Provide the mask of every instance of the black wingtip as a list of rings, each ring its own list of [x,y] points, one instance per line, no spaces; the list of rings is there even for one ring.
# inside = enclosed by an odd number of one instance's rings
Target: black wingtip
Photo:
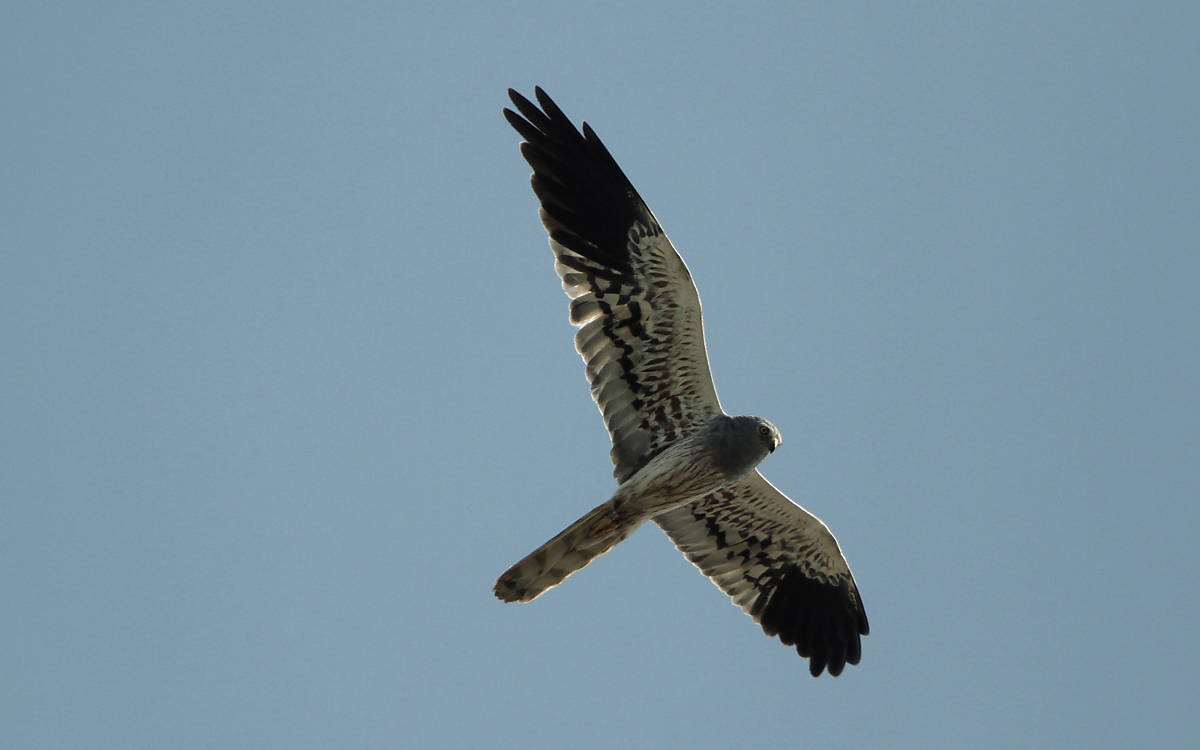
[[[831,584],[810,578],[801,571],[794,568],[783,572],[772,587],[761,595],[750,611],[768,636],[777,636],[783,644],[794,646],[799,655],[810,660],[809,671],[815,677],[826,671],[833,677],[840,675],[846,664],[857,664],[861,657],[861,636],[867,633],[866,621],[857,593],[853,586]]]
[[[532,107],[533,106],[531,102],[519,92],[513,88],[508,88],[508,94],[510,99],[514,105],[518,107],[518,109],[522,109],[526,106]]]
[[[543,111],[553,120],[562,120],[569,121],[569,119],[553,100],[540,86],[535,86],[535,95]]]
[[[586,138],[540,86],[534,88],[537,105],[511,88],[509,93],[514,109],[503,109],[504,117],[522,137],[521,153],[534,171],[533,188],[550,222],[545,226],[557,244],[593,262],[586,272],[597,274],[611,273],[628,274],[631,268],[629,241],[631,229],[640,225],[642,233],[662,233],[653,216],[614,159],[590,127],[584,126]]]
[[[512,110],[505,108],[503,111],[504,116],[508,122],[519,134],[527,143],[535,141],[543,134],[534,125]]]

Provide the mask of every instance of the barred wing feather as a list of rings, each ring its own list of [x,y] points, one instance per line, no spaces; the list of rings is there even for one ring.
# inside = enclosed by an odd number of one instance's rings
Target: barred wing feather
[[[810,672],[816,677],[825,668],[836,677],[847,663],[858,664],[861,654],[861,635],[868,635],[869,626],[854,579],[836,540],[825,525],[775,488],[756,470],[737,482],[689,504],[656,516],[655,520],[688,558],[771,636],[778,636],[784,644],[794,645],[801,656],[810,659]]]
[[[556,258],[555,268],[570,299],[570,321],[578,327],[575,345],[586,365],[586,374],[612,440],[611,456],[617,481],[624,481],[664,448],[721,412],[706,355],[699,298],[689,271],[658,222],[592,129],[585,122],[581,132],[539,87],[536,105],[515,91],[508,92],[517,112],[505,108],[506,119],[522,135],[521,153],[533,169],[532,186],[541,203],[540,215]]]

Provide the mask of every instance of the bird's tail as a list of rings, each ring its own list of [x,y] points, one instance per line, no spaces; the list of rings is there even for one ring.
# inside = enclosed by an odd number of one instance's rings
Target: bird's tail
[[[507,602],[519,601],[524,602],[530,601],[583,567],[627,537],[644,521],[644,517],[622,518],[611,500],[591,511],[510,568],[498,578],[493,591],[498,598]]]

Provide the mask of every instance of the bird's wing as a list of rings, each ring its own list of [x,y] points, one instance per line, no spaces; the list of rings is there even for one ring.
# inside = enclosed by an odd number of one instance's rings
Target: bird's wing
[[[622,482],[668,445],[722,412],[711,377],[702,329],[700,300],[687,267],[638,193],[591,128],[584,122],[581,133],[547,95],[537,87],[537,106],[510,88],[509,95],[519,113],[505,108],[505,117],[524,139],[520,151],[533,169],[532,186],[541,203],[540,215],[557,260],[555,268],[570,299],[570,321],[580,328],[574,339],[585,365],[593,396],[611,435],[615,477]]]
[[[724,591],[771,636],[778,636],[785,645],[794,645],[801,656],[810,659],[810,673],[816,677],[824,668],[836,677],[847,663],[858,664],[861,654],[861,636],[869,633],[868,621],[852,574],[833,535],[823,523],[776,489],[756,470],[735,483],[654,518],[690,561]]]

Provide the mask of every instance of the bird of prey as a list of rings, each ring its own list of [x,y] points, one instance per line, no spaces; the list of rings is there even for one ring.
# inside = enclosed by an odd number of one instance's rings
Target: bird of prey
[[[570,321],[579,328],[574,343],[585,364],[592,394],[610,434],[617,487],[614,495],[502,574],[493,588],[500,600],[529,602],[616,545],[648,519],[657,523],[688,558],[771,636],[776,636],[810,660],[810,673],[839,675],[846,664],[858,664],[868,623],[856,583],[836,541],[826,526],[771,485],[755,467],[782,442],[776,426],[761,417],[727,415],[719,403],[709,368],[701,320],[701,304],[691,275],[656,219],[604,145],[585,121],[580,132],[539,86],[535,104],[510,88],[509,95],[517,111],[504,108],[505,118],[524,139],[520,151],[533,170],[531,181],[562,284],[570,300]]]

